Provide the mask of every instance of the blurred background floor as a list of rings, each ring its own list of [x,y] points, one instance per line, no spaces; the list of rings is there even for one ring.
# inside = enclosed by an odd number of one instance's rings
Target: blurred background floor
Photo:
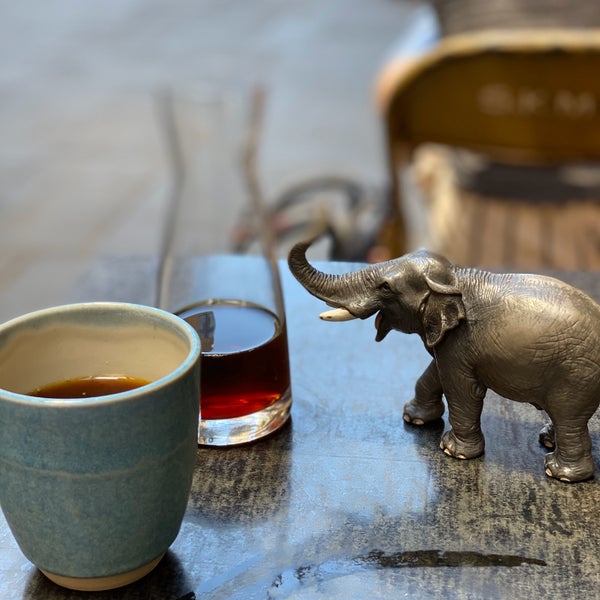
[[[63,294],[97,258],[107,255],[156,256],[167,207],[169,172],[157,120],[156,95],[165,86],[177,91],[199,86],[216,88],[258,81],[266,86],[268,96],[259,159],[264,195],[269,199],[291,184],[316,175],[333,174],[379,185],[385,180],[381,137],[372,95],[373,77],[395,41],[408,33],[415,6],[400,0],[302,0],[245,2],[241,0],[110,0],[100,3],[84,3],[74,0],[48,3],[26,0],[16,3],[1,0],[0,13],[0,320],[63,300]],[[225,212],[228,198],[219,198]]]

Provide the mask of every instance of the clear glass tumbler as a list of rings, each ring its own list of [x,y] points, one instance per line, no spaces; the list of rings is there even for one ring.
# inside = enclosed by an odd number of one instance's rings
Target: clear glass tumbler
[[[269,225],[270,219],[253,178],[253,117],[257,97],[238,92],[169,95],[162,104],[164,129],[173,167],[173,192],[170,217],[161,262],[158,305],[179,315],[195,327],[202,342],[200,410],[198,441],[201,445],[227,446],[253,441],[277,430],[288,420],[292,404],[285,309],[279,270]],[[242,220],[248,224],[248,213],[254,220],[256,242],[249,253],[239,254],[234,251],[236,230]]]

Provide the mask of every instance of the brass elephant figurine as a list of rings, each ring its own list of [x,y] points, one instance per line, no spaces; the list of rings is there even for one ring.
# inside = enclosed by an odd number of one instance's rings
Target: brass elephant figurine
[[[443,257],[427,251],[419,251],[382,263],[369,265],[358,271],[342,275],[325,274],[313,267],[305,257],[312,240],[295,244],[290,252],[288,262],[291,272],[307,290],[334,308],[320,316],[324,319],[336,321],[375,316],[376,340],[380,341],[392,330],[419,334],[433,359],[416,383],[415,396],[404,406],[404,420],[418,426],[441,417],[445,409],[442,396],[447,400],[451,429],[443,434],[440,445],[446,454],[463,459],[475,458],[484,452],[484,437],[479,424],[487,388],[513,401],[527,402],[546,412],[552,422],[539,437],[545,444],[554,448],[545,458],[546,474],[562,481],[575,482],[594,477],[594,467],[588,423],[600,403],[600,306],[580,290],[554,278],[532,274],[499,274],[478,269],[457,267]]]

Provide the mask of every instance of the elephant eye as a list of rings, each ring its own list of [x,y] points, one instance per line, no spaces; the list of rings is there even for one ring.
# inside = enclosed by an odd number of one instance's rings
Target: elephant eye
[[[390,284],[386,281],[379,285],[379,290],[385,293],[388,293],[392,291],[391,288]]]

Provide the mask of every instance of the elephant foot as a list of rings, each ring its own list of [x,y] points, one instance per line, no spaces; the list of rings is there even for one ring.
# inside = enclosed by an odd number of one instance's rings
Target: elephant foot
[[[403,410],[403,417],[405,422],[420,426],[424,424],[441,418],[445,410],[445,406],[442,400],[425,404],[420,402],[415,398],[406,403]]]
[[[470,459],[480,456],[484,451],[485,442],[482,434],[477,435],[468,440],[461,440],[455,435],[454,430],[450,430],[443,434],[440,443],[440,448],[448,455],[460,459]]]
[[[572,483],[591,479],[594,475],[594,464],[591,456],[587,456],[577,461],[571,462],[567,462],[561,459],[557,450],[546,455],[545,460],[545,469],[546,475],[564,482]]]
[[[552,423],[548,423],[540,430],[539,437],[539,442],[545,447],[549,449],[554,449],[555,445],[555,434],[554,427]]]

